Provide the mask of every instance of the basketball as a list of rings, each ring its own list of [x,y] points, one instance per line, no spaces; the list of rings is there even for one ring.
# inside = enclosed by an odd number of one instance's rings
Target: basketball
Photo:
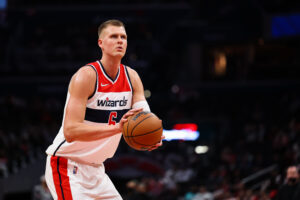
[[[122,133],[125,140],[127,144],[131,147],[136,150],[144,151],[147,150],[161,141],[162,131],[163,133],[162,121],[154,114],[150,112],[141,111],[141,112],[136,113],[132,116],[129,117],[127,122],[124,123]]]

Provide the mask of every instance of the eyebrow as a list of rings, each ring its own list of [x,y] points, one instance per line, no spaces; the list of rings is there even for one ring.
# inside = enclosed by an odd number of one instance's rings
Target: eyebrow
[[[113,33],[110,35],[108,36],[116,36],[120,35],[126,37],[127,39],[127,35],[122,33]]]

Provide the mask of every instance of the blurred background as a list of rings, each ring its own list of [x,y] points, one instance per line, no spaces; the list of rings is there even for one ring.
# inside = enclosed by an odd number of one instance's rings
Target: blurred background
[[[74,0],[0,0],[0,184],[0,199],[6,200],[15,199],[49,199],[43,187],[43,175],[45,167],[46,149],[52,142],[58,131],[61,124],[68,84],[72,75],[82,66],[101,58],[101,53],[97,43],[97,29],[100,23],[109,19],[119,19],[125,23],[128,36],[128,50],[123,62],[136,70],[143,81],[146,95],[152,111],[162,118],[165,129],[170,130],[177,124],[194,124],[201,135],[194,141],[179,140],[165,141],[163,147],[151,152],[139,152],[132,149],[122,140],[115,157],[105,162],[106,170],[124,199],[190,200],[235,199],[259,199],[266,200],[275,199],[277,191],[284,182],[286,167],[299,164],[300,129],[300,3],[292,0],[213,0],[207,1],[185,0],[117,0],[113,1],[103,0],[94,1]]]

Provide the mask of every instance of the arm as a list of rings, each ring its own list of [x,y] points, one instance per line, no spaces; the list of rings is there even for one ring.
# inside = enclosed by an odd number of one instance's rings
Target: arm
[[[144,94],[144,88],[141,80],[137,72],[134,70],[128,67],[127,67],[130,78],[132,84],[133,90],[133,94],[132,105],[140,101],[146,101]]]
[[[150,109],[146,101],[144,94],[144,88],[141,80],[137,72],[134,70],[128,67],[127,67],[130,78],[132,84],[133,90],[133,96],[132,105],[136,104],[134,103],[145,101],[145,104],[142,106],[150,111]],[[162,141],[165,137],[165,136],[162,135],[162,139],[160,142],[148,150],[151,151],[159,147],[160,146],[162,146]]]
[[[121,132],[124,122],[127,121],[127,117],[128,117],[134,113],[134,110],[128,111],[122,118],[120,122],[115,125],[109,125],[103,124],[95,125],[91,125],[83,123],[85,115],[86,106],[88,98],[93,92],[95,88],[96,74],[94,70],[90,67],[85,66],[80,69],[72,78],[70,82],[69,89],[69,101],[67,102],[64,121],[64,136],[68,142],[77,141],[91,141],[111,136]]]

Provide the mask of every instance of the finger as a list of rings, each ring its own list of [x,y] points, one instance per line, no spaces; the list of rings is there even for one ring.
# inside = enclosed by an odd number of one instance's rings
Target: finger
[[[121,121],[121,123],[124,123],[128,121],[128,119],[124,118],[122,118]]]
[[[151,151],[156,149],[161,146],[162,146],[162,142],[160,142],[155,145],[149,148],[148,151]]]
[[[157,148],[149,148],[148,151],[152,151],[156,149]]]
[[[136,111],[131,110],[129,111],[123,115],[123,118],[127,118],[133,115],[140,110]]]
[[[123,117],[125,118],[129,118],[127,117],[134,115],[134,113],[130,111],[126,113],[126,115],[125,113]]]
[[[162,146],[162,142],[159,143],[154,146],[158,147]]]
[[[156,149],[160,146],[162,145],[156,144],[156,145],[149,148],[148,151],[151,151]]]
[[[143,108],[135,108],[130,110],[130,111],[134,112],[138,112],[143,110]]]
[[[161,137],[162,140],[166,138],[165,137],[163,134]]]
[[[130,116],[131,115],[133,114],[129,112],[125,114],[124,113],[123,118],[126,118]]]

